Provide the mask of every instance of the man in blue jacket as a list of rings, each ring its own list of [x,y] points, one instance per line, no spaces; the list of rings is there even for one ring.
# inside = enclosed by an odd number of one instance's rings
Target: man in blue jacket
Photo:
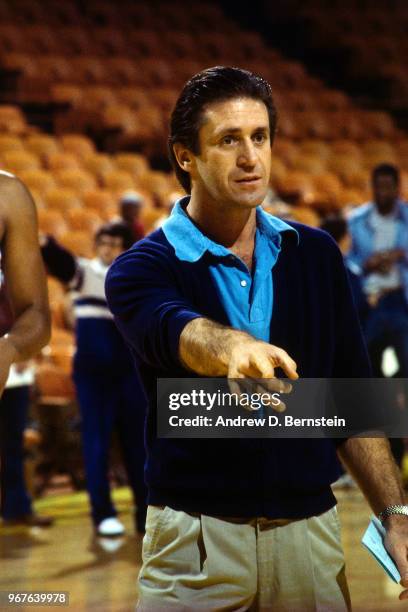
[[[350,217],[349,224],[352,241],[349,258],[352,263],[359,266],[363,273],[363,288],[370,307],[364,328],[366,340],[373,367],[374,375],[382,377],[382,358],[384,350],[391,345],[395,349],[399,364],[399,372],[402,377],[408,377],[408,206],[399,197],[399,172],[395,166],[388,164],[379,164],[372,173],[373,201],[357,208]]]
[[[156,436],[156,384],[158,378],[204,376],[274,378],[278,367],[289,377],[364,377],[370,374],[368,362],[341,254],[329,235],[301,225],[285,223],[264,213],[260,207],[267,191],[276,118],[270,87],[263,79],[238,68],[215,67],[197,74],[184,86],[171,117],[170,154],[179,181],[190,195],[179,200],[166,224],[117,259],[108,273],[106,285],[108,304],[137,361],[150,402],[146,435],[148,455],[146,471],[149,504],[139,584],[139,610],[221,610],[272,609],[296,612],[323,609],[337,612],[350,607],[334,496],[329,485],[339,476],[335,445],[332,440],[162,439]],[[386,544],[397,563],[408,588],[408,518],[394,513],[408,511],[386,440],[356,438],[339,441],[337,452],[362,488],[375,512],[382,515],[387,531]]]

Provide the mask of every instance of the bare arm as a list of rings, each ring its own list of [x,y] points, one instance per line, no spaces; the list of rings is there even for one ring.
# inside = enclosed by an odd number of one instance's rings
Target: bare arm
[[[222,376],[226,375],[230,378],[242,378],[246,376],[257,378],[273,378],[275,374],[275,368],[280,367],[290,379],[297,379],[296,364],[283,349],[256,339],[247,333],[224,326],[205,318],[197,318],[188,323],[183,330],[180,337],[180,357],[183,364],[196,373],[207,376]]]
[[[404,505],[405,497],[398,469],[391,454],[388,440],[381,438],[349,438],[338,449],[339,457],[356,480],[374,512],[378,514],[388,506],[393,505]],[[384,544],[398,566],[402,579],[401,583],[404,587],[408,587],[408,516],[393,515],[384,522],[387,532]],[[408,599],[408,589],[401,593],[400,599]]]
[[[45,274],[38,244],[38,232],[35,205],[29,193],[20,181],[3,173],[0,177],[0,213],[4,226],[2,245],[3,268],[10,302],[15,322],[7,335],[0,338],[0,394],[5,384],[11,363],[28,359],[36,355],[48,341],[50,336],[50,318]]]

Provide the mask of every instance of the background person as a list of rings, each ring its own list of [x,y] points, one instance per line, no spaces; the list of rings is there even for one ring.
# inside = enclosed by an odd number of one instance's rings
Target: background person
[[[382,359],[384,350],[388,347],[393,347],[396,353],[399,365],[399,373],[401,377],[408,377],[408,207],[399,198],[399,173],[397,168],[389,164],[381,164],[375,168],[372,175],[373,201],[356,209],[349,218],[349,225],[352,241],[348,259],[363,270],[363,288],[370,306],[364,329],[365,336],[375,376],[382,377]]]
[[[116,516],[116,512],[111,498],[109,482],[109,455],[113,431],[117,430],[129,482],[137,507],[135,513],[135,526],[138,532],[144,532],[146,508],[146,488],[144,482],[144,450],[143,435],[145,408],[145,397],[129,352],[114,324],[106,303],[104,284],[107,271],[115,258],[132,244],[133,239],[127,226],[122,223],[109,223],[98,229],[95,238],[95,258],[90,260],[75,257],[52,238],[42,237],[42,254],[50,274],[67,284],[76,294],[73,305],[76,322],[77,349],[74,359],[74,378],[81,416],[81,427],[87,484],[92,512],[92,518],[98,534],[108,536],[121,535],[126,530]]]

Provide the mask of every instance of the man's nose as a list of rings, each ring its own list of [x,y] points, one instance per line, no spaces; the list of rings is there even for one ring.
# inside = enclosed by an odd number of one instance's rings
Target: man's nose
[[[241,146],[237,160],[237,164],[239,167],[252,168],[256,165],[258,159],[257,152],[254,145],[251,140],[249,143],[244,141]]]

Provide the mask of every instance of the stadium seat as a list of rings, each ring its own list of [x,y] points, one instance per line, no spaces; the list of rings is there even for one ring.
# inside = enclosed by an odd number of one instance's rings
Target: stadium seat
[[[106,188],[114,192],[122,192],[135,189],[135,185],[134,180],[132,176],[129,172],[122,170],[114,170],[109,172],[104,175],[104,181],[103,183]]]
[[[10,151],[2,153],[2,160],[5,166],[6,170],[15,174],[19,176],[21,172],[29,170],[34,170],[40,168],[41,164],[37,156],[34,154],[27,151]]]
[[[20,176],[21,179],[29,189],[35,189],[43,197],[47,192],[49,190],[55,187],[55,181],[52,174],[50,172],[43,170],[26,170],[21,173]]]
[[[276,140],[273,145],[273,152],[276,156],[284,161],[289,167],[293,167],[296,159],[299,154],[299,146],[289,139],[285,139],[279,136]],[[278,131],[279,129],[279,123],[278,125]]]
[[[63,149],[68,152],[72,153],[82,159],[91,154],[95,152],[95,147],[94,143],[90,139],[83,135],[79,134],[63,134],[60,139]]]
[[[107,154],[103,153],[92,153],[83,158],[82,161],[83,168],[95,176],[95,177],[99,183],[103,183],[103,176],[108,172],[114,170],[115,165],[113,161],[112,157]]]
[[[149,170],[149,167],[146,159],[143,155],[131,153],[119,153],[114,156],[114,161],[116,166],[119,170],[123,170],[129,172],[132,176],[137,177]]]
[[[23,141],[17,136],[9,134],[0,133],[0,156],[5,152],[12,151],[23,151],[25,148]]]
[[[75,208],[67,211],[66,218],[70,229],[78,231],[79,230],[83,231],[88,232],[93,235],[98,227],[102,224],[102,220],[96,211],[87,209]]]
[[[67,188],[58,187],[48,190],[44,197],[44,199],[48,209],[56,210],[64,213],[73,208],[81,208],[82,203],[75,190]]]
[[[74,168],[65,168],[67,169],[55,170],[53,174],[58,185],[65,188],[72,189],[78,192],[82,192],[94,188],[96,185],[96,181],[93,175],[85,170]]]
[[[28,136],[24,143],[27,150],[35,154],[40,157],[44,161],[49,159],[50,155],[55,154],[59,149],[59,145],[55,137],[47,134],[33,134]]]
[[[92,258],[94,254],[93,242],[93,238],[88,232],[80,231],[69,231],[60,237],[61,243],[69,250],[73,252],[76,256],[88,258]]]
[[[52,171],[72,169],[80,169],[80,163],[76,155],[70,153],[58,151],[49,155],[47,161],[47,167]]]
[[[68,227],[61,212],[57,210],[38,210],[39,228],[42,233],[53,236],[58,239],[68,231]]]

